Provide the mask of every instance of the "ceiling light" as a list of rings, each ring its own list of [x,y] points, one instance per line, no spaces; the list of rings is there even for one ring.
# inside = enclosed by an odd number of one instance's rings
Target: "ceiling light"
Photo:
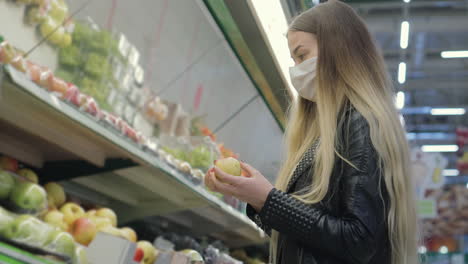
[[[439,253],[443,254],[447,254],[448,252],[448,248],[445,246],[441,246],[439,250]]]
[[[418,249],[419,254],[426,254],[427,252],[427,248],[424,246],[420,246]]]
[[[457,145],[423,145],[422,147],[422,151],[425,152],[457,152],[459,148]]]
[[[435,108],[431,109],[431,115],[464,115],[466,111],[464,108]]]
[[[458,176],[459,174],[459,170],[455,169],[445,169],[444,171],[443,169],[442,175],[445,176]]]
[[[406,49],[408,47],[409,33],[409,22],[407,21],[403,21],[401,24],[400,46],[402,49]]]
[[[411,0],[403,0],[405,3],[409,3]]]
[[[406,79],[406,63],[402,62],[399,64],[398,71],[398,82],[401,84],[405,83]]]
[[[442,51],[441,53],[441,57],[444,58],[467,58],[468,56],[468,50],[464,50],[459,51]]]
[[[404,108],[405,104],[405,93],[401,91],[397,93],[396,97],[396,101],[395,103],[397,108],[401,110],[402,109]]]

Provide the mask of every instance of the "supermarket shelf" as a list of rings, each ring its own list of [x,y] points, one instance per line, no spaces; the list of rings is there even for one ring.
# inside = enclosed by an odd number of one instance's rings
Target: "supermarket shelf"
[[[128,159],[139,165],[77,178],[71,181],[118,201],[123,205],[116,209],[123,223],[153,215],[172,216],[179,213],[183,213],[189,216],[199,216],[201,220],[212,224],[213,229],[204,230],[203,234],[214,235],[221,238],[226,236],[227,244],[231,242],[228,234],[233,233],[239,238],[232,243],[239,246],[264,242],[264,235],[252,221],[199,186],[195,186],[179,172],[114,131],[101,124],[92,117],[61,101],[54,96],[25,78],[23,74],[6,65],[6,74],[1,74],[4,80],[0,88],[0,145],[0,151],[20,159],[37,167],[47,167],[49,162],[83,160],[97,167],[104,167],[107,161],[114,159]],[[187,226],[195,224],[188,221]]]

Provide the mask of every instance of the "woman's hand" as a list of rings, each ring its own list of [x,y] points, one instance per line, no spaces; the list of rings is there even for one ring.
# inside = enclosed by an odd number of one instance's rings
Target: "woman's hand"
[[[264,204],[270,192],[273,188],[273,185],[259,172],[248,164],[240,162],[242,169],[247,173],[246,177],[240,176],[234,176],[226,173],[216,167],[210,169],[205,177],[205,185],[213,191],[222,193],[222,194],[234,196],[243,201],[250,204],[255,210],[260,211]]]

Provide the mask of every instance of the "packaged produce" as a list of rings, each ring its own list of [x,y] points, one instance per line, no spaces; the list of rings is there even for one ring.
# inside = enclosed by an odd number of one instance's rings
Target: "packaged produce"
[[[17,55],[11,60],[10,64],[17,70],[21,72],[26,73],[27,68],[27,64],[25,59],[24,59],[22,55]]]
[[[205,263],[202,256],[196,251],[192,249],[187,249],[180,251],[180,252],[188,257],[189,257],[190,264],[203,264]]]

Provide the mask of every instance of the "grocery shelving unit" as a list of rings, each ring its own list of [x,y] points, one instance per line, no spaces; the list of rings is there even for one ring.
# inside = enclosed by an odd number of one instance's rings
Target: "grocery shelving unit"
[[[87,114],[64,102],[27,79],[25,75],[6,65],[0,75],[0,151],[41,169],[42,181],[63,181],[66,188],[92,199],[94,193],[101,197],[108,197],[112,206],[117,212],[122,223],[151,216],[163,216],[189,228],[196,235],[209,235],[223,240],[230,246],[241,246],[258,243],[265,241],[265,235],[248,217],[220,200],[200,186],[196,186],[180,173],[154,155]]]

